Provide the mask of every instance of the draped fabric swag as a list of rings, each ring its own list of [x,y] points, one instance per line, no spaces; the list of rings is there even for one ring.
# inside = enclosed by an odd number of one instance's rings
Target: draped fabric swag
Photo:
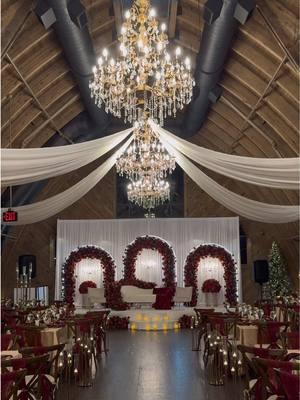
[[[299,216],[299,210],[298,206],[275,205],[252,200],[237,194],[225,188],[206,175],[196,166],[189,159],[203,166],[226,176],[251,184],[280,189],[299,189],[299,158],[259,158],[243,157],[217,152],[203,148],[179,138],[150,121],[152,128],[159,134],[161,141],[171,154],[175,156],[176,161],[197,185],[218,202],[239,215],[255,221],[271,223],[285,223],[298,220]],[[2,171],[4,184],[22,184],[63,174],[76,169],[92,161],[111,150],[120,143],[132,132],[133,128],[106,137],[88,142],[60,147],[33,149],[2,149]],[[132,140],[132,134],[123,146],[94,171],[75,185],[61,193],[39,202],[14,208],[19,214],[18,222],[6,223],[12,225],[20,225],[38,222],[56,214],[69,206],[78,200],[97,184],[115,163],[118,156],[126,150]]]
[[[132,140],[132,135],[122,146],[122,147],[118,150],[103,163],[86,177],[68,189],[60,193],[45,200],[27,205],[18,207],[14,207],[14,210],[18,212],[18,221],[10,223],[10,225],[23,225],[38,222],[48,218],[54,215],[73,204],[82,197],[98,183],[109,171],[114,165],[118,157],[130,144]]]
[[[299,158],[256,158],[239,156],[217,152],[196,145],[178,137],[162,128],[150,120],[150,125],[160,136],[162,141],[170,145],[195,162],[205,167],[221,174],[244,182],[266,187],[281,189],[291,189],[298,190],[300,173],[299,164]]]
[[[24,184],[65,174],[81,167],[95,160],[110,151],[124,140],[132,132],[133,128],[131,128],[114,134],[91,141],[63,146],[25,149],[1,149],[1,177],[3,186]]]
[[[197,185],[218,202],[239,215],[249,219],[261,222],[274,223],[285,223],[297,220],[299,216],[299,206],[293,206],[275,205],[256,201],[237,194],[223,187],[205,174],[182,154],[173,147],[163,140],[162,142],[170,153],[174,155],[178,164]]]

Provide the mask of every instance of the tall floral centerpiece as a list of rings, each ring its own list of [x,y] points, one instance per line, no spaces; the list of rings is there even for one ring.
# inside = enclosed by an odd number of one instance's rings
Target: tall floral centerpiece
[[[215,279],[208,279],[203,282],[202,288],[202,292],[205,293],[206,301],[206,305],[209,306],[217,306],[217,295],[220,291],[221,290],[221,286],[219,282]]]
[[[85,281],[81,283],[79,287],[79,291],[82,296],[82,305],[83,307],[87,307],[89,306],[88,293],[88,288],[97,288],[97,286],[95,282],[91,281]]]

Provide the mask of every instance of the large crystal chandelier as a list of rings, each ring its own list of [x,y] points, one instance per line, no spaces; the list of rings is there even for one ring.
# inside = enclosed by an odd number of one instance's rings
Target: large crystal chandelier
[[[166,116],[176,116],[176,112],[182,108],[191,101],[193,87],[195,83],[190,71],[191,67],[189,57],[182,61],[181,50],[178,46],[173,57],[167,50],[168,38],[166,32],[166,24],[162,23],[159,29],[155,14],[155,10],[150,8],[149,0],[135,0],[131,9],[125,12],[125,21],[121,27],[120,46],[121,57],[116,60],[109,57],[108,50],[104,49],[98,60],[98,65],[93,68],[94,77],[90,84],[91,94],[99,108],[104,104],[105,110],[117,117],[123,117],[125,122],[133,123],[139,120],[141,115],[146,115],[162,125]]]

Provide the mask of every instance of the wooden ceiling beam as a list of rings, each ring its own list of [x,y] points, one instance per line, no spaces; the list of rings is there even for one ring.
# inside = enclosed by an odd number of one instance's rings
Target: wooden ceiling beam
[[[299,66],[293,55],[285,42],[281,37],[280,33],[278,32],[280,29],[280,25],[277,24],[277,28],[275,28],[269,16],[270,15],[269,2],[267,6],[266,1],[260,1],[259,5],[256,5],[256,8],[270,32],[271,32],[275,39],[278,44],[287,56],[289,60],[291,65],[294,69],[296,73],[299,73]],[[294,35],[295,33],[292,26],[291,26],[293,38],[294,40],[293,45],[297,39],[297,35],[299,34],[299,21],[297,23],[297,16],[293,16],[295,21],[294,24],[298,32],[295,37]],[[281,9],[280,14],[281,18],[286,18],[288,13],[286,10],[284,15]],[[289,28],[292,23],[288,23],[285,27]],[[288,21],[291,22],[291,20]]]
[[[59,102],[57,108],[51,111],[54,115],[60,107],[64,111],[57,114],[55,119],[57,124],[61,129],[80,113],[85,110],[82,102],[78,93],[71,92],[62,97],[62,102]],[[52,136],[56,134],[56,130],[48,123],[37,133],[32,141],[27,143],[26,147],[37,148],[42,147]],[[45,119],[44,114],[39,114],[36,119],[33,120],[31,124],[26,127],[15,140],[14,145],[15,148],[22,148],[24,140],[30,136],[34,130],[44,123]],[[66,103],[69,107],[64,107]]]
[[[52,125],[51,122],[52,119],[57,117],[62,113],[71,105],[77,100],[81,97],[78,95],[73,96],[69,101],[65,102],[61,108],[57,110],[53,115],[52,113],[51,119],[47,119],[34,130],[22,141],[22,148],[27,147],[43,129],[48,125]],[[74,143],[70,139],[69,143]]]
[[[63,90],[65,79],[69,80],[73,80],[69,71],[65,69],[64,70],[54,75],[53,76],[51,82],[46,83],[40,88],[35,86],[33,81],[29,82],[30,86],[37,97],[42,99],[45,96],[52,96],[52,87],[57,87],[58,92],[62,89]],[[28,91],[21,89],[16,92],[13,97],[12,112],[12,121],[19,117],[22,113],[26,112],[34,100]],[[1,118],[2,126],[2,130],[6,128],[9,121],[8,114],[8,102],[5,102],[2,106],[2,120]],[[59,81],[61,84],[62,88],[56,86]],[[75,86],[75,81],[72,85]],[[65,76],[68,75],[68,77]]]
[[[36,96],[34,92],[32,90],[26,79],[25,79],[23,75],[20,71],[17,66],[7,53],[6,57],[12,66],[13,66],[19,77],[22,81],[40,109],[44,114],[46,118],[50,120],[50,122],[56,130],[58,134],[70,143],[73,143],[69,138],[65,136],[63,132],[57,127],[55,121],[52,117],[47,111]]]
[[[254,123],[253,121],[249,121],[249,125],[250,125],[254,128],[269,142],[276,153],[279,157],[283,157],[282,156],[279,150],[277,149],[276,144],[272,139],[270,139],[268,135],[258,127]],[[246,116],[229,100],[222,95],[220,99],[221,103],[222,102],[231,108],[241,117],[245,120],[246,118]]]
[[[293,151],[294,155],[297,154],[298,147],[294,144],[297,142],[297,136],[293,133],[291,129],[287,129],[286,125],[284,125],[285,129],[281,126],[282,122],[280,118],[275,114],[271,110],[269,107],[265,107],[260,109],[255,119],[248,121],[249,125],[256,129],[259,133],[265,136],[269,140],[270,144],[274,146],[274,151],[276,148],[277,155],[281,154],[281,158],[285,156],[284,147],[282,152],[282,141],[287,146]],[[246,121],[247,112],[245,106],[243,102],[235,92],[226,92],[229,94],[222,94],[221,101],[224,97],[224,102],[228,105],[242,118]],[[279,143],[279,137],[282,140]]]
[[[290,139],[289,146],[295,141],[297,144],[298,131],[297,127],[293,125],[293,119],[295,124],[297,124],[296,112],[293,113],[294,108],[287,104],[286,112],[291,118],[286,126],[281,119],[284,119],[281,114],[283,111],[283,106],[279,115],[277,110],[269,106],[267,101],[261,104],[259,108],[256,109],[252,117],[253,120],[260,119],[268,123],[274,132],[278,132],[281,137],[285,133],[287,134],[287,138]],[[225,76],[225,77],[222,81],[222,86],[230,93],[239,100],[240,104],[244,109],[243,113],[248,117],[251,111],[254,107],[257,99],[245,86],[234,78]],[[245,130],[250,120],[247,117],[240,128],[241,132]]]
[[[175,37],[176,29],[177,12],[178,4],[178,0],[171,0],[169,4],[170,4],[169,12],[168,31],[168,35],[170,40],[171,40]]]

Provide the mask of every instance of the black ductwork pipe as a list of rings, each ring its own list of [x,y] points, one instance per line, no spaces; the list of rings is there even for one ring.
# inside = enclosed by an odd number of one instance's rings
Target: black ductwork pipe
[[[193,99],[187,110],[182,130],[182,137],[188,137],[192,136],[198,132],[205,120],[211,103],[216,102],[220,96],[222,91],[218,84],[229,49],[230,50],[232,39],[238,27],[238,22],[245,23],[255,6],[255,0],[208,0],[204,7],[204,16],[205,23],[199,52],[197,57],[195,73],[194,75],[196,84]]]
[[[92,76],[92,68],[96,63],[96,56],[88,28],[86,12],[79,0],[40,0],[34,10],[47,30],[51,25],[56,33],[79,88],[83,102],[90,116],[99,128],[99,136],[103,136],[107,133],[105,131],[109,124],[109,118],[107,113],[96,105],[90,94],[89,83]]]

